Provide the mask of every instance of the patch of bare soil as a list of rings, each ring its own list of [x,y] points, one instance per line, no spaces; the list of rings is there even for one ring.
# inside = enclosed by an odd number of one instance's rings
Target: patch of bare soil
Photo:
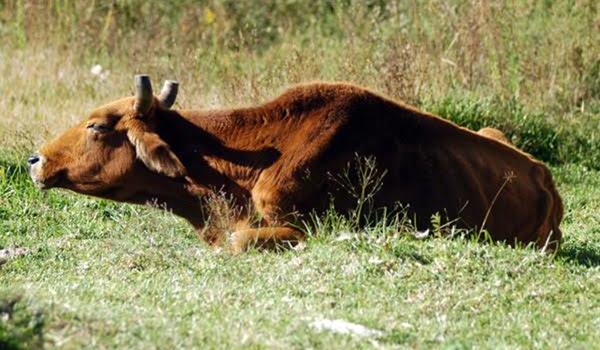
[[[9,259],[13,259],[19,256],[25,255],[29,253],[29,249],[20,247],[15,247],[17,248],[10,248],[0,249],[0,265],[2,265],[6,263]]]

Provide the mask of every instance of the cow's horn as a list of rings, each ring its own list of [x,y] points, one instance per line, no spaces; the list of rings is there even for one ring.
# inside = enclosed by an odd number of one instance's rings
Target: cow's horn
[[[135,107],[136,111],[142,114],[148,112],[148,111],[152,105],[153,97],[151,82],[149,76],[140,74],[141,75],[135,75],[136,97]]]
[[[166,80],[163,85],[162,89],[158,98],[161,105],[165,108],[170,108],[174,103],[176,99],[178,91],[178,87],[179,83],[174,80]]]

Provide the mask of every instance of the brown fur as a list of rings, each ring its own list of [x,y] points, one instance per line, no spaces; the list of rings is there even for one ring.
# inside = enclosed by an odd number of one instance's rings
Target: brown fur
[[[328,175],[341,172],[357,155],[375,157],[379,167],[386,170],[383,187],[375,198],[376,206],[390,206],[400,202],[408,205],[418,227],[428,227],[430,216],[439,211],[462,227],[480,229],[486,215],[490,211],[484,227],[495,240],[526,243],[533,242],[539,247],[556,248],[561,239],[562,204],[547,167],[530,156],[508,145],[455,125],[447,121],[355,86],[338,83],[312,83],[291,88],[274,100],[255,107],[213,110],[166,110],[157,101],[145,116],[135,115],[133,98],[126,98],[96,109],[87,119],[40,149],[46,162],[31,175],[42,187],[60,187],[95,196],[134,203],[157,202],[190,221],[199,231],[203,230],[204,219],[199,198],[220,191],[230,195],[236,204],[244,208],[250,202],[263,218],[263,228],[247,228],[232,234],[234,251],[242,251],[254,242],[295,242],[303,238],[303,233],[287,225],[297,218],[313,210],[322,211],[329,205],[329,192],[334,194],[334,206],[342,212],[355,207],[355,200],[338,189]],[[91,123],[107,124],[111,131],[98,132],[86,127]],[[509,174],[511,178],[499,193]],[[248,214],[242,211],[239,219]]]

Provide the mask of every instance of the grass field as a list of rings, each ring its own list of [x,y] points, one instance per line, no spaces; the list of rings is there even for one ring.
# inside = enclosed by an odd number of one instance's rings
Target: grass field
[[[166,5],[135,0],[106,2],[60,1],[48,3],[0,0],[0,212],[0,250],[26,249],[26,254],[0,261],[0,348],[382,348],[600,348],[600,38],[600,16],[596,1],[497,2],[386,1],[265,1],[261,3],[229,1],[180,1]],[[310,237],[304,249],[275,254],[255,252],[237,256],[208,249],[181,219],[154,209],[92,199],[62,191],[40,192],[30,183],[24,161],[31,151],[102,103],[131,94],[133,73],[149,72],[155,80],[177,77],[182,85],[177,107],[204,107],[258,103],[276,95],[290,84],[313,79],[350,81],[409,102],[468,127],[495,126],[504,129],[514,143],[549,164],[565,204],[564,244],[553,257],[532,249],[482,243],[459,237],[429,237],[417,239],[411,232],[389,236],[377,225],[349,232],[347,227],[324,224]],[[314,321],[341,319],[380,331],[377,336],[361,337],[315,329]],[[101,75],[89,72],[96,63],[104,67]]]

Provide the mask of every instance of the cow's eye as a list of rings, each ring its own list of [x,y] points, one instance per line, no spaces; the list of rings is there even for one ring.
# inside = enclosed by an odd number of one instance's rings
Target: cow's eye
[[[96,123],[92,123],[88,125],[87,128],[92,130],[96,132],[104,133],[109,131],[112,130],[110,126],[104,124]]]

